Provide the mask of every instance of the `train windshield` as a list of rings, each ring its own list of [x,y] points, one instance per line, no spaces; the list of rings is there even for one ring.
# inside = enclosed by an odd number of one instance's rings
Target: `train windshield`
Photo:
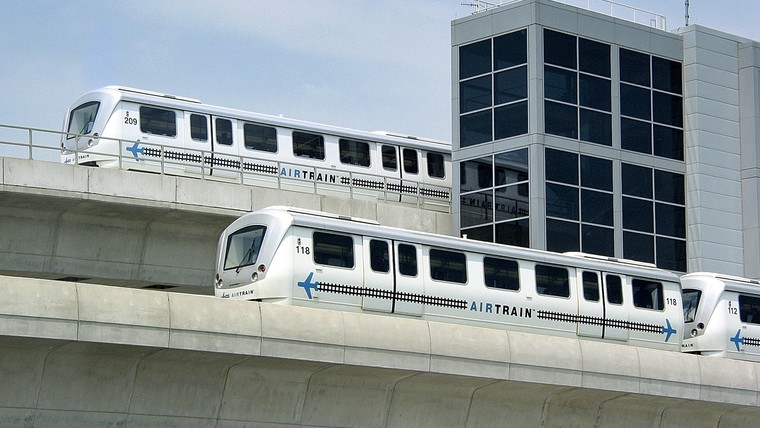
[[[101,102],[93,101],[81,105],[72,111],[69,118],[68,132],[76,134],[87,134],[91,132],[93,128],[95,119]],[[67,139],[73,138],[77,135],[67,134]]]
[[[230,235],[227,242],[227,247],[225,257],[224,270],[235,269],[239,270],[241,268],[255,263],[266,231],[266,226],[255,225],[246,227]]]
[[[701,290],[689,289],[684,289],[682,292],[683,300],[684,322],[689,323],[694,322],[697,309],[700,300],[701,294]]]

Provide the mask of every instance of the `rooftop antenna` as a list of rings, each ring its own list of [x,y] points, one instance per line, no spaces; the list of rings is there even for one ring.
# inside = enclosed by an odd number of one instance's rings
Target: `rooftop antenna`
[[[685,0],[685,25],[688,26],[689,24],[689,0]]]
[[[462,6],[469,6],[474,8],[474,10],[473,14],[480,12],[483,10],[486,10],[490,8],[496,7],[496,4],[481,0],[475,0],[474,2],[470,3],[461,3]]]

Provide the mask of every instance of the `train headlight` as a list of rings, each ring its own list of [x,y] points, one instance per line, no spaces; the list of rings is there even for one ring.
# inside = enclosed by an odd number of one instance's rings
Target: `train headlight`
[[[258,275],[255,271],[251,276],[251,280],[252,282],[256,282],[258,278]]]
[[[266,269],[265,265],[263,264],[262,264],[258,266],[258,272],[264,273]]]
[[[698,333],[697,329],[692,329],[691,331],[691,335],[692,337],[696,337]]]
[[[221,288],[223,286],[223,282],[219,274],[217,273],[214,280],[215,285],[217,288]]]

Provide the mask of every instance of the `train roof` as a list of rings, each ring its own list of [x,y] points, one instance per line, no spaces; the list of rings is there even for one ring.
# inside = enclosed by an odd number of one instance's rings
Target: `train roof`
[[[97,89],[84,94],[71,107],[79,106],[83,102],[92,99],[94,94],[106,94],[115,98],[140,103],[149,104],[194,112],[205,113],[253,122],[282,127],[346,137],[360,140],[375,141],[432,151],[451,153],[451,146],[450,142],[384,131],[365,131],[342,127],[264,114],[206,104],[197,99],[152,91],[121,86],[112,85]]]
[[[246,218],[258,213],[276,216],[287,215],[292,218],[292,223],[296,225],[340,232],[365,235],[402,241],[418,243],[435,247],[531,261],[557,265],[567,265],[605,272],[644,276],[655,279],[677,282],[679,277],[674,273],[661,269],[649,264],[614,258],[596,256],[580,253],[569,253],[565,254],[454,237],[381,225],[376,221],[295,208],[278,206],[272,206],[245,215],[229,226],[236,229],[247,224]]]
[[[711,272],[693,272],[695,273],[684,274],[681,278],[687,282],[691,280],[698,280],[707,278],[716,282],[720,283],[725,290],[750,294],[760,294],[760,280]]]

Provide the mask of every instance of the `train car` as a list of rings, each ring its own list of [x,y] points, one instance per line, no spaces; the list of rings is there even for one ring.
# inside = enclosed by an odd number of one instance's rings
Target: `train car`
[[[683,352],[755,361],[760,361],[760,281],[713,273],[697,272],[681,276],[685,324],[684,329]]]
[[[271,207],[243,215],[225,229],[219,238],[214,285],[217,297],[382,314],[570,337],[580,337],[677,351],[681,349],[683,314],[678,275],[645,264],[579,254],[561,254],[387,227],[372,221],[281,207]]]
[[[367,132],[207,105],[195,99],[125,87],[109,86],[85,94],[72,104],[65,117],[61,145],[63,163],[165,173],[179,175],[198,175],[290,190],[317,191],[327,189],[333,192],[352,196],[387,197],[392,200],[407,197],[421,197],[451,205],[451,144],[433,140],[384,132]]]

